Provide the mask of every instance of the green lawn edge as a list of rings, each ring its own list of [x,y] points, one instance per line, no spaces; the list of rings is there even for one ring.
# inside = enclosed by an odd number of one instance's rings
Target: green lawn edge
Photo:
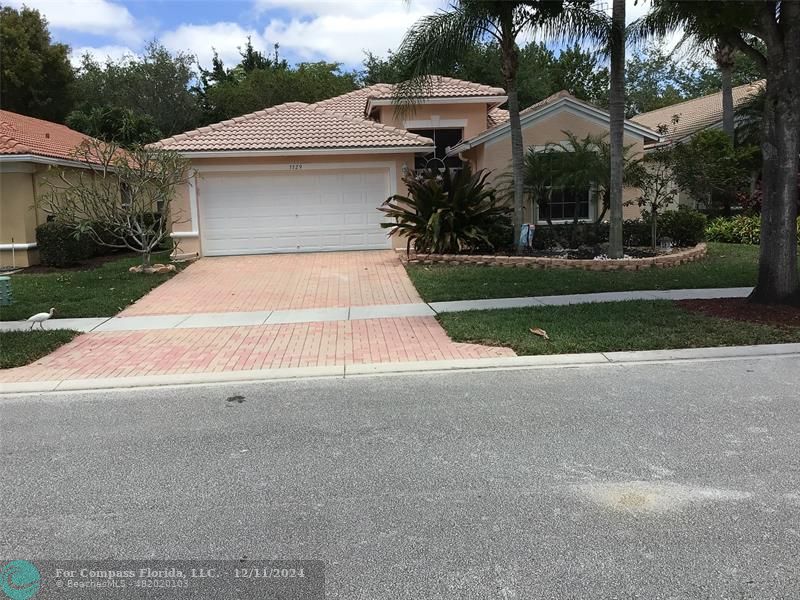
[[[0,369],[7,369],[27,365],[52,352],[62,345],[68,343],[78,335],[78,331],[66,330],[54,330],[50,331],[0,331]]]
[[[512,348],[518,355],[533,355],[669,349],[729,346],[800,342],[800,328],[784,328],[733,320],[714,318],[686,311],[671,301],[644,300],[634,301],[443,313],[436,317],[454,341]],[[529,332],[531,328],[542,328],[550,335],[550,341]]]
[[[52,306],[57,309],[57,318],[111,317],[139,299],[153,289],[171,278],[176,273],[158,274],[129,273],[129,268],[142,263],[138,257],[126,257],[116,259],[87,270],[65,270],[49,273],[19,273],[10,275],[13,300],[12,305],[0,307],[0,321],[24,320],[34,314],[48,311]],[[153,255],[154,262],[169,260],[167,255]]]
[[[754,286],[757,278],[758,246],[709,243],[707,257],[699,261],[669,268],[650,268],[639,271],[587,271],[568,269],[538,269],[464,265],[407,265],[407,272],[422,298],[427,302],[605,292],[643,290],[742,287]]]

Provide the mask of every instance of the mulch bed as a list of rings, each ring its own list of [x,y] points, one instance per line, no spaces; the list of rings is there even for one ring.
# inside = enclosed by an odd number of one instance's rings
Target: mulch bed
[[[800,328],[800,307],[781,305],[766,305],[751,303],[744,299],[737,299],[690,300],[677,301],[677,305],[690,312],[698,312],[708,316],[720,318],[744,321],[787,328]]]

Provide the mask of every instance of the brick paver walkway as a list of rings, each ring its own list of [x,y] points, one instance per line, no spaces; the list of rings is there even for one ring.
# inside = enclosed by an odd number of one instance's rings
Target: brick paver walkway
[[[242,327],[111,332],[85,334],[51,354],[28,366],[0,371],[0,382],[10,382],[117,377],[298,367],[514,356],[511,349],[452,342],[433,316],[347,321],[301,323]]]
[[[278,310],[417,303],[422,301],[393,250],[375,251],[286,254],[203,258],[166,283],[160,286],[123,312],[121,316]]]

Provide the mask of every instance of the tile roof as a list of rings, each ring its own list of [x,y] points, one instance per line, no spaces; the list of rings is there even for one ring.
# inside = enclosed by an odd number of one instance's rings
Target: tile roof
[[[722,91],[637,115],[630,119],[635,122],[655,130],[663,124],[668,127],[667,136],[673,139],[679,139],[712,125],[722,120]],[[765,81],[762,80],[739,86],[733,88],[734,109],[743,105],[763,88]],[[676,125],[672,126],[672,119],[675,114],[680,117]]]
[[[364,117],[368,100],[391,100],[396,87],[392,84],[379,83],[316,103],[320,107],[347,115]],[[425,98],[479,97],[491,96],[504,97],[506,93],[504,89],[446,77],[436,77],[431,79],[424,95]]]
[[[365,110],[368,99],[376,94],[384,94],[386,89],[392,89],[392,85],[379,83],[374,85],[363,88],[338,96],[318,102],[314,105],[329,111],[346,115],[353,117],[365,118]]]
[[[424,92],[422,96],[426,98],[475,97],[494,96],[505,96],[506,92],[503,88],[495,87],[443,76],[437,76],[430,79],[423,88]],[[369,97],[373,99],[392,99],[394,91],[394,86],[379,84]]]
[[[180,151],[239,151],[408,147],[409,149],[432,146],[432,140],[396,128],[371,121],[359,116],[353,116],[329,110],[319,104],[311,105],[299,102],[290,102],[167,138],[156,143],[163,148]]]
[[[59,124],[19,114],[5,110],[0,110],[0,155],[33,155],[68,160],[75,160],[74,151],[83,143],[94,139],[86,135]]]
[[[509,119],[509,115],[508,110],[495,107],[488,112],[487,117],[487,129],[503,123]]]

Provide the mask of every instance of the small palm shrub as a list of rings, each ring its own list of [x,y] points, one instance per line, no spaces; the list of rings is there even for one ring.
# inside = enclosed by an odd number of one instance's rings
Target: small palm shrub
[[[432,169],[418,175],[410,174],[404,178],[409,196],[393,195],[379,209],[395,221],[383,223],[382,227],[390,229],[389,235],[404,235],[407,239],[407,252],[413,246],[418,253],[449,253],[468,252],[480,248],[493,248],[497,240],[496,231],[498,224],[507,223],[510,208],[498,201],[494,190],[487,183],[488,171],[482,170],[474,173],[466,165],[462,170],[454,173]]]

